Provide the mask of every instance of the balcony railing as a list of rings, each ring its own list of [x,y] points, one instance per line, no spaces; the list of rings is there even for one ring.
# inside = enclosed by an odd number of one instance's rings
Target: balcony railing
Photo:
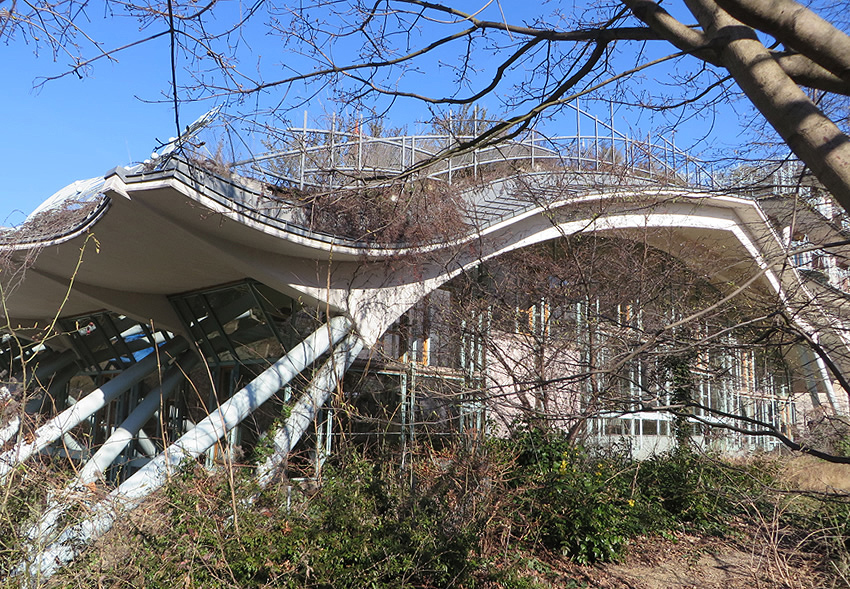
[[[299,188],[330,188],[356,185],[367,180],[388,178],[415,170],[417,175],[452,183],[461,178],[478,177],[492,169],[534,171],[559,169],[618,174],[628,179],[707,188],[714,188],[713,174],[705,163],[676,147],[674,141],[665,137],[635,139],[615,129],[613,125],[581,109],[578,104],[570,104],[576,115],[575,134],[549,136],[532,129],[514,138],[496,137],[482,145],[472,145],[473,140],[481,133],[493,127],[497,121],[474,118],[461,121],[446,120],[447,132],[383,137],[371,136],[363,132],[361,123],[348,124],[346,129],[333,116],[329,128],[309,127],[306,112],[303,125],[273,132],[276,147],[266,153],[237,162],[232,167],[235,172],[245,175],[261,174],[271,182]]]

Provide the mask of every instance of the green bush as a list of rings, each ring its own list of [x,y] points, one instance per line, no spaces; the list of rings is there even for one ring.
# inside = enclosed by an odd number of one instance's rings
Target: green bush
[[[517,511],[527,518],[531,529],[536,530],[535,538],[548,549],[558,551],[580,563],[614,560],[620,555],[630,537],[664,528],[667,521],[666,514],[656,506],[646,501],[634,479],[635,465],[619,456],[597,457],[581,447],[573,445],[560,433],[531,428],[523,430],[513,441],[517,457],[517,469],[511,484],[517,489]]]
[[[103,549],[90,553],[89,573],[100,581],[121,580],[150,588],[173,587],[176,583],[202,587],[381,588],[445,587],[472,583],[474,573],[478,571],[480,546],[486,511],[471,508],[480,492],[458,488],[451,469],[430,480],[421,480],[411,488],[409,476],[402,480],[390,462],[373,461],[351,454],[325,470],[323,484],[316,489],[282,485],[260,493],[248,475],[231,477],[224,473],[210,474],[196,466],[171,482],[156,505],[158,521],[140,529],[133,540],[141,545],[116,566],[103,571],[104,559]],[[118,543],[120,551],[127,540]],[[466,468],[453,463],[452,468]]]
[[[532,534],[531,538],[550,550],[558,551],[579,563],[591,563],[617,559],[632,537],[675,529],[688,529],[721,534],[727,529],[726,523],[740,511],[738,502],[745,500],[750,507],[765,501],[762,491],[765,484],[770,482],[770,473],[763,468],[735,469],[697,453],[687,445],[639,463],[613,452],[603,455],[573,444],[559,431],[530,427],[519,428],[509,444],[516,457],[516,468],[510,483],[516,492],[516,511]]]
[[[653,457],[639,464],[637,482],[648,501],[657,503],[666,510],[677,524],[705,533],[720,535],[727,533],[731,519],[753,509],[766,514],[772,510],[775,498],[769,495],[769,488],[775,484],[775,466],[769,462],[756,460],[747,465],[735,466],[721,461],[718,457],[699,454],[688,446]]]
[[[719,474],[709,461],[688,449],[677,449],[668,453],[652,457],[641,464],[638,473],[637,481],[647,499],[660,504],[675,520],[709,528],[722,519],[727,505],[723,503]]]
[[[408,460],[405,469],[398,469],[398,456],[366,457],[358,452],[338,455],[325,466],[322,481],[257,490],[250,471],[209,473],[194,465],[150,502],[150,521],[123,529],[116,553],[104,558],[105,545],[90,553],[88,577],[75,570],[74,583],[121,581],[147,587],[187,586],[325,588],[538,587],[549,576],[527,564],[548,559],[540,550],[562,554],[581,564],[617,560],[632,537],[677,529],[723,532],[723,523],[743,513],[737,502],[745,498],[748,510],[766,500],[763,469],[726,466],[685,448],[638,463],[615,453],[600,454],[575,445],[561,432],[526,426],[513,437],[468,452],[463,445],[421,448],[422,456]],[[837,551],[848,535],[835,514],[831,542]]]
[[[0,487],[0,578],[6,576],[18,562],[30,540],[22,533],[28,523],[36,520],[45,507],[48,493],[54,486],[56,480],[67,474],[57,469],[50,461],[41,461],[41,463],[19,465],[11,471]]]
[[[310,565],[315,576],[327,579],[327,587],[438,587],[450,585],[469,576],[470,558],[477,553],[481,522],[472,521],[456,521],[450,515],[455,506],[449,504],[452,495],[437,495],[427,488],[414,491],[377,465],[355,460],[346,464],[345,468],[329,473],[320,493],[320,500],[310,502]]]

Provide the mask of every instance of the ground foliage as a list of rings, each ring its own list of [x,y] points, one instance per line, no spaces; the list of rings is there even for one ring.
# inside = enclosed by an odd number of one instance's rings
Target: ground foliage
[[[19,524],[35,518],[44,507],[46,488],[42,477],[44,470],[44,464],[27,467],[20,467],[13,471],[0,489],[0,549],[0,579],[8,574],[16,560],[20,557],[26,538],[22,536]]]
[[[553,573],[553,561],[581,565],[619,561],[633,548],[662,537],[672,542],[689,534],[737,542],[747,524],[772,519],[783,534],[776,540],[814,557],[825,572],[838,579],[848,565],[850,503],[835,497],[789,495],[780,489],[774,461],[752,461],[735,465],[684,448],[638,463],[613,450],[591,450],[571,442],[559,432],[524,426],[511,438],[471,448],[465,444],[417,447],[400,468],[398,454],[384,449],[377,452],[355,448],[341,453],[325,468],[318,484],[286,480],[261,492],[255,485],[249,469],[210,472],[194,465],[88,552],[88,556],[54,580],[57,586],[232,587],[386,588],[587,586],[587,573]]]

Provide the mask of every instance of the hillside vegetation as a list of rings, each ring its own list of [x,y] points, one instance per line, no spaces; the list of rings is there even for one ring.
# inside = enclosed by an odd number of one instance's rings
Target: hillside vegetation
[[[320,481],[282,480],[264,491],[256,488],[250,467],[221,467],[211,472],[192,463],[162,491],[92,548],[85,557],[48,583],[58,587],[240,587],[380,588],[449,587],[535,588],[558,587],[847,587],[850,504],[848,497],[816,481],[820,463],[804,463],[788,458],[754,459],[732,463],[685,448],[642,462],[630,461],[614,450],[598,451],[575,446],[555,432],[526,427],[509,440],[495,440],[481,446],[458,442],[438,447],[422,444],[403,458],[391,448],[349,446],[324,467]],[[45,492],[31,471],[5,490],[0,545],[4,573],[20,558],[25,540],[17,535],[21,522],[36,512]],[[789,491],[791,483],[810,487],[808,492]],[[829,472],[833,486],[843,473]],[[5,587],[16,587],[19,580],[7,580]]]

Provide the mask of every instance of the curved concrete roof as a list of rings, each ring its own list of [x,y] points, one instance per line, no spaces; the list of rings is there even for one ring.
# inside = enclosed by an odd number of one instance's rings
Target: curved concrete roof
[[[300,220],[298,203],[287,202],[257,182],[236,177],[226,178],[186,161],[176,160],[165,170],[152,171],[116,169],[100,182],[88,181],[87,203],[60,215],[65,222],[54,226],[54,232],[20,230],[0,237],[6,263],[23,272],[22,279],[6,280],[6,304],[13,326],[41,324],[57,315],[72,316],[108,309],[175,332],[182,330],[167,296],[250,278],[308,302],[320,302],[352,317],[368,340],[376,337],[419,298],[463,270],[492,257],[539,242],[583,232],[613,231],[643,239],[698,268],[709,256],[714,266],[726,268],[715,279],[738,284],[759,271],[763,287],[778,293],[805,291],[796,272],[788,270],[784,245],[757,201],[675,187],[604,185],[611,179],[572,172],[554,172],[500,180],[463,191],[468,231],[450,242],[415,246],[407,244],[376,245],[312,231]],[[665,229],[664,240],[648,229]],[[40,215],[56,215],[56,209],[43,211]],[[39,215],[33,215],[28,223],[38,223]]]

